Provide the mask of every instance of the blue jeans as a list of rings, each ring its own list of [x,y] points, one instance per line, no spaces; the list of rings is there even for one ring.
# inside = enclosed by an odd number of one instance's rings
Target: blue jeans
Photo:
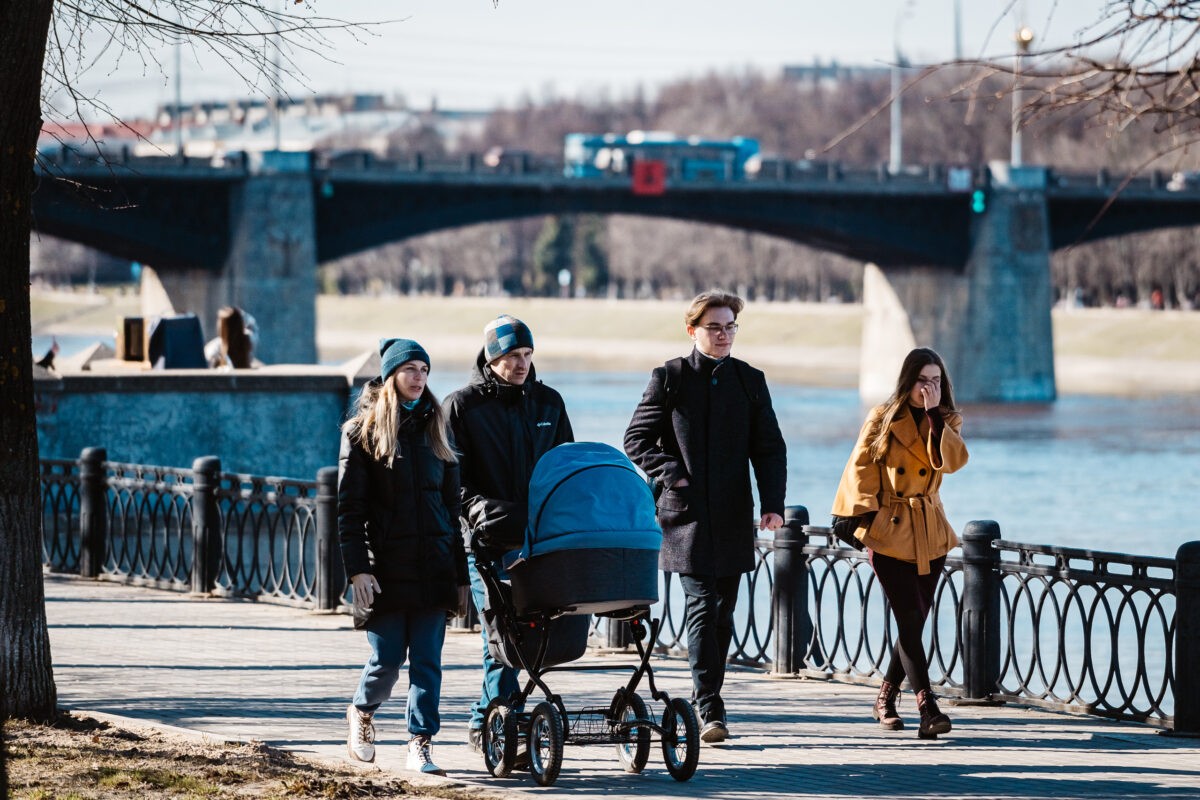
[[[472,706],[469,728],[483,729],[485,712],[492,699],[497,697],[505,698],[519,691],[518,670],[507,666],[491,657],[488,648],[488,634],[481,621],[481,630],[483,645],[483,665],[484,671],[480,699]],[[477,613],[482,621],[485,599],[485,589],[483,580],[477,568],[474,554],[468,554],[467,558],[472,597]]]
[[[390,696],[402,666],[408,661],[409,687],[406,706],[406,719],[409,736],[434,737],[440,729],[439,705],[441,682],[441,655],[446,629],[446,612],[442,608],[418,611],[397,611],[372,616],[365,627],[372,654],[361,674],[359,685],[352,702],[360,711],[372,713]]]
[[[742,575],[719,577],[679,574],[680,583],[686,597],[685,615],[687,630],[688,654],[693,680],[693,698],[701,721],[725,720],[724,702],[720,695],[725,675],[727,658],[733,632],[733,615]]]

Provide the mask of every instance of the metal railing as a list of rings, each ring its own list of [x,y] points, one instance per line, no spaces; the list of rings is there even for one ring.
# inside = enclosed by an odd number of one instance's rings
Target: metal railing
[[[188,469],[107,462],[104,448],[87,448],[78,462],[42,461],[43,529],[43,562],[48,569],[191,593],[255,598],[325,610],[336,609],[347,587],[336,546],[336,468],[321,469],[315,482],[221,473],[219,458],[200,458]]]
[[[931,680],[941,693],[972,702],[1012,702],[1150,723],[1182,733],[1200,734],[1200,541],[1182,545],[1175,560],[1005,542],[995,522],[971,522],[963,533],[963,556],[947,558],[925,633]],[[222,473],[218,458],[198,458],[190,470],[108,462],[103,448],[88,448],[78,461],[42,460],[43,559],[50,570],[209,595],[250,597],[320,610],[345,610],[347,584],[336,545],[336,468],[322,469],[314,482]],[[882,590],[864,554],[840,545],[827,528],[809,526],[806,509],[789,507],[785,525],[771,538],[756,539],[757,565],[741,582],[730,661],[791,676],[877,683],[886,670],[894,641],[894,628]],[[663,574],[654,614],[663,621],[656,647],[661,654],[686,652],[683,593],[671,574]],[[605,647],[624,647],[624,627],[607,622],[595,629]],[[469,617],[452,623],[463,628],[475,621]]]

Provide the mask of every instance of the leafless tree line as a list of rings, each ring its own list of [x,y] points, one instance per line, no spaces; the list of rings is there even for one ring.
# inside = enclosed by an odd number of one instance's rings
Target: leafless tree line
[[[482,135],[460,145],[478,153],[494,147],[546,155],[560,154],[565,133],[656,130],[718,138],[740,135],[758,138],[764,154],[788,160],[817,159],[859,165],[882,164],[888,156],[890,87],[886,78],[809,83],[747,71],[680,81],[661,89],[652,100],[639,90],[626,97],[542,98],[493,112]],[[749,296],[773,300],[856,301],[861,295],[861,264],[832,254],[762,235],[681,222],[617,216],[608,219],[609,295],[625,297],[684,295],[714,283],[735,285]],[[527,220],[435,234],[326,265],[326,286],[348,291],[520,292],[520,273],[527,270],[541,223]],[[903,100],[904,162],[911,165],[948,164],[973,165],[1009,158],[1012,77],[994,65],[958,65],[909,74]],[[1132,171],[1156,169],[1168,174],[1197,167],[1197,156],[1171,133],[1164,139],[1162,118],[1136,115],[1110,126],[1102,108],[1081,114],[1088,101],[1065,102],[1062,88],[1045,77],[1025,77],[1030,102],[1024,132],[1025,163],[1048,164],[1061,171],[1108,171],[1117,178]],[[1166,306],[1192,307],[1200,290],[1200,268],[1195,229],[1156,232],[1072,247],[1054,254],[1051,265],[1056,292],[1066,301],[1099,304],[1149,302],[1154,295]],[[428,128],[400,136],[390,144],[393,155],[436,146]]]

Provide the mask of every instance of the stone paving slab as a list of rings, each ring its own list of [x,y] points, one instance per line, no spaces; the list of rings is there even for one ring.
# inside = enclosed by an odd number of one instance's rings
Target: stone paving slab
[[[916,739],[913,696],[905,694],[899,707],[911,729],[893,733],[881,731],[868,715],[874,690],[835,682],[775,679],[752,670],[730,670],[725,693],[733,738],[725,745],[702,747],[699,770],[691,781],[679,784],[667,774],[657,742],[642,775],[623,773],[612,745],[567,745],[562,772],[554,787],[539,788],[526,773],[495,780],[466,745],[467,706],[479,690],[479,634],[451,633],[445,646],[441,733],[435,741],[434,758],[451,776],[412,781],[462,785],[491,796],[691,798],[878,798],[914,797],[1023,798],[1200,798],[1200,740],[1162,736],[1154,727],[1013,707],[945,707],[954,720],[954,732],[930,743]],[[364,634],[351,629],[348,618],[247,601],[196,599],[180,594],[58,576],[46,576],[47,609],[60,706],[79,711],[109,714],[144,723],[174,726],[220,738],[262,741],[322,760],[345,759],[345,709],[369,650]],[[551,674],[546,680],[571,709],[606,703],[628,675],[619,667],[633,663],[632,655],[588,655],[578,663],[613,664],[613,671]],[[378,712],[379,768],[411,781],[416,776],[404,770],[403,675],[395,697]],[[690,681],[683,661],[656,657],[653,666],[658,686],[674,696],[688,696]],[[661,715],[661,704],[650,703],[652,714]]]

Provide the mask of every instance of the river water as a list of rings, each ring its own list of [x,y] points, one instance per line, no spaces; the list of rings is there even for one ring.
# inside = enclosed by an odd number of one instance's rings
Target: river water
[[[1200,525],[1191,515],[1191,506],[1200,496],[1200,397],[1175,395],[1156,398],[1068,396],[1053,404],[1033,406],[984,406],[964,408],[964,436],[972,457],[965,469],[945,478],[941,494],[951,523],[960,533],[968,520],[997,520],[1005,540],[1172,557],[1182,542],[1200,539]],[[837,483],[865,415],[856,391],[772,385],[772,399],[788,448],[788,504],[808,506],[814,524],[826,524]],[[624,431],[648,379],[648,374],[559,372],[539,375],[563,394],[578,440],[602,441],[620,448]],[[461,385],[465,375],[433,372],[430,386],[440,398]]]
[[[1065,396],[1052,405],[965,407],[964,436],[972,457],[967,467],[945,479],[941,494],[950,520],[959,533],[969,520],[991,519],[999,523],[1003,538],[1019,542],[1172,557],[1181,543],[1200,539],[1200,524],[1192,517],[1192,504],[1200,495],[1200,396],[1131,397]],[[773,384],[770,392],[788,447],[788,504],[807,506],[814,524],[825,524],[840,474],[865,414],[856,391]],[[604,442],[620,448],[626,426],[648,380],[648,373],[553,372],[539,375],[563,394],[578,439]],[[433,371],[430,386],[440,398],[462,385],[468,375],[462,370]],[[95,337],[59,337],[63,356],[95,341]],[[33,337],[35,358],[46,351],[50,337]]]

